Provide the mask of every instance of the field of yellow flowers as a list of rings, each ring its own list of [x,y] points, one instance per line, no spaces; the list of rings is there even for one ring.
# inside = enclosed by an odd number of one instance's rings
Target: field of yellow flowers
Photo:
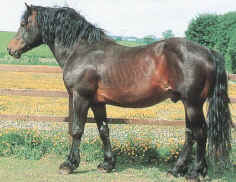
[[[69,99],[65,98],[56,98],[38,97],[34,97],[26,96],[28,97],[18,96],[0,96],[0,114],[7,114],[30,115],[39,115],[62,116],[66,116],[68,111],[67,104]],[[48,73],[14,72],[0,71],[0,88],[21,89],[33,89],[37,90],[60,91],[65,91],[61,73]],[[184,110],[183,106],[181,102],[175,104],[168,100],[155,106],[142,109],[131,109],[109,106],[107,108],[108,117],[117,118],[151,118],[171,120],[184,120]],[[229,93],[230,97],[236,98],[236,84],[229,83]],[[231,108],[233,119],[236,120],[236,104],[231,104]],[[93,116],[91,112],[89,112],[89,116]],[[206,112],[206,105],[205,110]]]

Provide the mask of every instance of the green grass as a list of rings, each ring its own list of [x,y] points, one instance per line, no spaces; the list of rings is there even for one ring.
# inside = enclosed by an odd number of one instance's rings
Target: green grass
[[[27,159],[38,160],[49,154],[55,154],[60,156],[64,156],[68,154],[69,150],[69,143],[67,133],[60,131],[43,131],[24,129],[21,130],[13,128],[11,129],[6,129],[1,130],[0,139],[0,156],[8,157],[11,156],[22,159]],[[145,136],[142,138],[138,137],[131,133],[121,140],[115,140],[113,143],[113,149],[120,161],[134,161],[147,163],[151,161],[161,163],[170,163],[176,160],[177,156],[176,152],[180,152],[181,145],[175,146],[166,147],[162,146],[159,150],[152,141],[152,136]],[[100,138],[96,136],[88,136],[83,142],[80,147],[82,158],[87,162],[101,159],[103,158],[102,145]]]
[[[46,45],[42,45],[22,55],[23,56],[19,59],[16,59],[10,56],[7,51],[7,46],[10,41],[15,35],[15,33],[13,32],[0,32],[0,41],[1,39],[0,46],[0,64],[11,64],[30,65],[57,65],[57,64],[50,50]]]
[[[5,64],[22,65],[41,65],[56,66],[58,65],[55,59],[51,58],[41,58],[37,56],[26,55],[22,55],[20,59],[16,59],[12,57],[9,55],[5,55],[4,57],[0,58],[0,64]]]
[[[46,45],[43,45],[30,51],[26,53],[25,52],[25,56],[30,57],[34,57],[49,58],[53,58],[53,56],[50,50],[49,49]],[[10,41],[15,35],[15,33],[13,32],[0,32],[0,41],[1,39],[0,48],[0,57],[2,57],[6,55],[8,55],[8,53],[6,49],[8,44]]]
[[[68,153],[69,151],[69,139],[65,130],[51,130],[47,131],[34,129],[18,129],[13,128],[9,129],[0,129],[0,176],[3,178],[8,176],[8,181],[25,181],[35,179],[34,181],[71,181],[76,179],[86,181],[96,181],[100,179],[103,181],[159,181],[183,181],[183,178],[174,178],[170,180],[166,175],[166,173],[173,165],[176,160],[181,145],[176,145],[176,142],[168,144],[164,144],[158,147],[152,143],[156,139],[148,134],[140,136],[131,131],[124,137],[120,141],[120,137],[112,140],[113,151],[116,153],[117,161],[116,172],[109,174],[100,174],[96,169],[96,165],[103,160],[102,143],[98,137],[90,134],[83,139],[80,149],[81,155],[81,166],[76,170],[74,174],[67,176],[62,176],[58,175],[58,167]],[[211,181],[222,181],[233,182],[236,178],[236,167],[232,167],[227,170],[221,170],[220,173],[213,173],[213,171],[210,167],[207,179]],[[233,158],[235,161],[236,151],[236,146],[233,141]]]
[[[1,158],[0,163],[0,173],[1,179],[7,179],[8,182],[33,182],[72,182],[76,181],[87,182],[127,182],[125,181],[134,182],[164,182],[168,181],[179,182],[184,180],[184,178],[177,178],[170,181],[166,176],[166,169],[160,166],[161,167],[150,165],[135,164],[119,163],[117,165],[117,171],[110,173],[102,173],[97,170],[98,161],[86,163],[88,162],[81,161],[80,166],[73,174],[69,175],[60,175],[58,169],[59,165],[63,162],[63,158],[58,157],[51,155],[41,160],[36,161],[24,160],[20,160],[12,158]]]

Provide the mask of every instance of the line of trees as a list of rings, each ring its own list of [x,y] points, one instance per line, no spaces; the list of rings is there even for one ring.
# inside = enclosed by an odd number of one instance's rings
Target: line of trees
[[[230,12],[222,15],[210,14],[204,14],[200,15],[193,19],[189,25],[187,30],[185,33],[187,39],[198,42],[202,45],[218,51],[222,54],[223,54],[226,60],[226,67],[227,71],[232,73],[236,73],[236,12]]]

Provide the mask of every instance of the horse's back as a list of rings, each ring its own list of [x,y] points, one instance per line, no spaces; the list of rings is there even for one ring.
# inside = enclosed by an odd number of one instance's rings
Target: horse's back
[[[94,50],[72,62],[70,71],[66,74],[69,80],[74,77],[73,84],[78,88],[83,88],[85,93],[89,90],[93,98],[93,102],[100,103],[99,102],[126,107],[144,107],[153,105],[169,98],[176,101],[190,97],[196,98],[199,97],[207,97],[209,88],[212,84],[214,75],[214,65],[211,58],[210,50],[192,42],[181,38],[173,38],[158,42],[145,46],[133,48],[125,47],[116,44],[112,44],[100,50]]]

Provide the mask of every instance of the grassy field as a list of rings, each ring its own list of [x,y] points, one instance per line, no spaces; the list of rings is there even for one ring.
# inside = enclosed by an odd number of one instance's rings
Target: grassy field
[[[49,49],[46,45],[43,45],[30,51],[26,53],[25,52],[25,56],[29,57],[33,57],[35,56],[43,58],[53,58],[53,56]],[[15,33],[13,32],[0,32],[0,41],[1,39],[0,48],[0,54],[1,56],[5,55],[4,56],[8,55],[8,53],[6,49],[8,44],[10,41],[15,35]]]
[[[68,154],[68,145],[69,141],[65,129],[66,126],[60,123],[47,126],[49,130],[39,130],[37,126],[31,129],[25,129],[9,128],[1,129],[0,140],[0,167],[0,177],[3,179],[7,178],[9,182],[25,182],[29,181],[40,182],[71,181],[75,180],[93,182],[93,181],[122,182],[128,181],[153,182],[174,182],[185,181],[185,178],[170,178],[166,176],[167,172],[173,165],[176,160],[179,153],[179,147],[183,145],[184,137],[184,129],[176,127],[137,126],[114,125],[110,126],[111,132],[111,138],[113,149],[117,157],[116,171],[108,174],[101,173],[95,168],[103,159],[102,146],[96,130],[93,124],[88,124],[85,130],[81,145],[81,164],[74,174],[64,176],[58,174],[58,166],[64,161],[64,157]],[[211,167],[205,181],[218,182],[234,182],[236,178],[236,168],[233,167],[228,170],[223,170],[213,173]],[[232,147],[233,149],[232,158],[234,164],[236,155],[236,144],[234,140]],[[232,135],[235,139],[236,132],[235,130]]]
[[[51,52],[47,46],[45,45],[43,45],[28,52],[22,55],[23,56],[19,59],[16,59],[10,56],[7,51],[6,49],[9,42],[14,36],[16,34],[13,32],[0,32],[0,41],[1,39],[0,46],[0,63],[3,64],[13,64],[32,65],[57,65],[57,64]]]
[[[0,175],[2,179],[7,179],[8,182],[33,182],[73,182],[77,181],[86,182],[144,182],[183,182],[187,180],[184,177],[176,178],[169,177],[165,174],[169,167],[167,166],[146,165],[138,164],[131,164],[121,163],[117,164],[118,169],[116,172],[108,173],[102,173],[97,170],[96,167],[99,164],[96,162],[81,162],[79,169],[76,170],[74,174],[63,176],[58,173],[58,166],[63,162],[63,158],[53,157],[55,156],[50,156],[42,160],[36,161],[24,160],[20,160],[12,158],[2,158],[0,161]],[[235,182],[236,176],[232,173],[225,173],[224,176],[226,177],[215,177],[211,178],[207,177],[204,181],[219,182]]]
[[[65,176],[58,174],[58,167],[64,160],[61,158],[51,156],[40,161],[21,160],[9,158],[1,158],[0,163],[0,175],[2,179],[7,179],[8,182],[33,182],[73,182],[77,181],[86,182],[140,182],[179,182],[184,181],[184,178],[168,179],[164,171],[166,171],[165,167],[159,167],[151,165],[146,166],[144,165],[118,164],[119,169],[115,172],[111,173],[102,173],[97,170],[96,167],[99,164],[96,162],[91,162],[89,163],[85,162],[81,162],[80,169],[76,170],[74,174]]]

